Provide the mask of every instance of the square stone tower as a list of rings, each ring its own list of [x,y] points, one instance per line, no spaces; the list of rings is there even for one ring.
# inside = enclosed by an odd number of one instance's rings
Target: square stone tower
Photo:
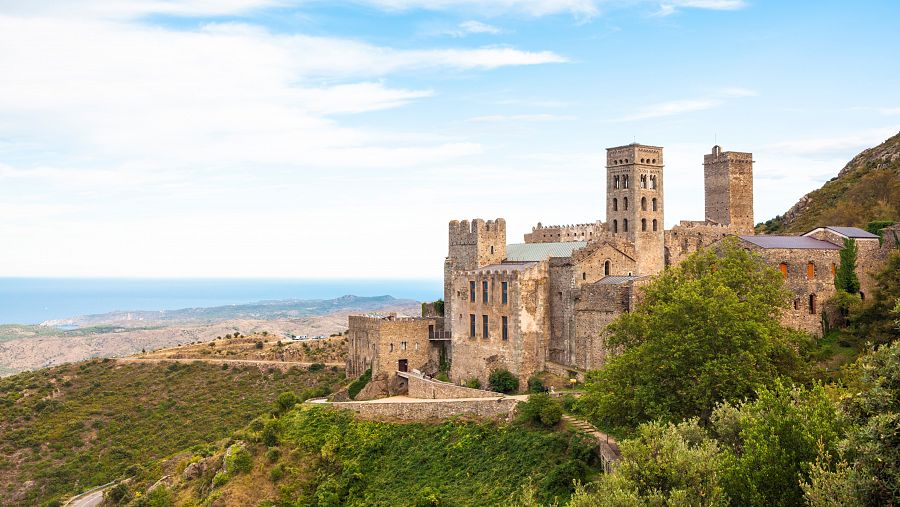
[[[471,221],[465,220],[459,221],[455,220],[449,221],[448,254],[444,264],[444,305],[445,315],[452,316],[453,312],[454,299],[451,294],[452,290],[453,271],[474,270],[488,265],[501,263],[506,257],[506,224],[503,218],[492,220],[475,219]],[[445,323],[446,329],[452,331],[452,318],[448,318]]]
[[[736,235],[750,235],[754,233],[752,153],[723,152],[717,144],[712,149],[711,154],[704,155],[705,199],[705,218],[730,227]]]
[[[652,275],[664,270],[664,219],[663,184],[663,148],[636,144],[631,144],[607,149],[607,202],[606,211],[608,231],[614,235],[626,238],[634,244],[638,272],[634,275]]]

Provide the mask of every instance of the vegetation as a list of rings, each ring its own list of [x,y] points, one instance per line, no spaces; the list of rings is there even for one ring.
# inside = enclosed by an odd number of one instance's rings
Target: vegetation
[[[610,359],[602,370],[589,373],[585,388],[587,392],[582,404],[596,424],[606,427],[635,428],[639,423],[659,420],[670,423],[697,416],[706,421],[718,403],[752,397],[760,387],[773,385],[779,377],[803,377],[804,369],[797,351],[804,338],[802,334],[782,326],[777,319],[778,312],[788,303],[781,276],[757,257],[731,242],[725,242],[720,252],[706,251],[696,253],[679,266],[666,271],[646,287],[644,302],[633,312],[622,315],[610,328],[609,345],[624,347],[624,352]]]
[[[365,386],[370,382],[372,373],[371,368],[369,368],[358,378],[351,383],[348,389],[348,395],[350,399],[354,399]]]
[[[900,150],[900,133],[887,140],[879,146],[863,152],[848,163],[838,176],[828,182],[821,188],[810,193],[789,212],[757,226],[757,233],[802,233],[822,225],[844,225],[866,228],[868,224],[876,222],[894,222],[900,220],[900,158],[890,158]]]
[[[530,395],[525,403],[520,404],[518,408],[519,418],[524,421],[547,427],[554,427],[561,421],[563,410],[562,404],[558,401],[553,399],[546,393],[536,393]]]
[[[36,505],[129,475],[139,469],[155,470],[157,460],[183,449],[218,439],[243,426],[271,406],[278,393],[304,386],[326,392],[344,377],[330,370],[313,373],[296,367],[284,373],[274,369],[269,372],[253,367],[224,369],[216,364],[120,364],[110,360],[97,360],[14,375],[0,380],[0,490],[4,505]]]
[[[858,249],[855,240],[851,238],[845,238],[843,247],[840,252],[840,263],[835,273],[834,284],[838,291],[842,291],[848,294],[859,294],[860,284],[856,271]]]
[[[493,391],[508,394],[517,392],[519,387],[519,381],[517,377],[508,370],[504,369],[496,369],[491,372],[489,376],[489,388]]]

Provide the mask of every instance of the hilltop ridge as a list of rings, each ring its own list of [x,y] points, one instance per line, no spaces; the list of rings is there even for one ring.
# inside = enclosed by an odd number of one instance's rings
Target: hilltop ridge
[[[900,132],[877,146],[864,150],[848,162],[837,175],[821,187],[803,196],[797,203],[784,213],[756,226],[757,233],[803,233],[819,225],[833,225],[854,226],[864,228],[872,221],[900,221]]]

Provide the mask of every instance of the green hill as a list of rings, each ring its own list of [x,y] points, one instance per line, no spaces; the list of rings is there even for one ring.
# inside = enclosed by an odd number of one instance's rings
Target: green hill
[[[875,147],[865,150],[851,160],[838,174],[819,189],[813,191],[802,198],[787,212],[757,226],[757,233],[801,233],[822,225],[854,226],[864,228],[870,223],[878,221],[895,222],[900,220],[900,133]]]
[[[0,381],[0,505],[43,505],[54,500],[112,480],[144,471],[152,476],[158,470],[159,460],[181,450],[223,438],[271,408],[278,394],[288,390],[322,395],[343,379],[343,372],[317,368],[312,371],[294,368],[284,373],[277,370],[263,371],[256,367],[229,367],[202,363],[180,364],[121,364],[111,360],[96,360],[13,375]]]

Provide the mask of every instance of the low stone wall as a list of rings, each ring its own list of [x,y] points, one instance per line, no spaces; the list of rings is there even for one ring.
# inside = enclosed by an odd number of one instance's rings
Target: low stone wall
[[[425,378],[414,373],[398,373],[399,376],[404,377],[408,380],[408,395],[410,398],[425,399],[446,399],[497,398],[499,394],[494,392],[460,386],[451,383]]]
[[[352,410],[362,419],[410,422],[420,421],[437,421],[456,416],[469,416],[487,419],[511,419],[519,400],[512,398],[450,400],[416,400],[404,401],[395,399],[391,401],[346,402],[321,404],[327,407]]]

